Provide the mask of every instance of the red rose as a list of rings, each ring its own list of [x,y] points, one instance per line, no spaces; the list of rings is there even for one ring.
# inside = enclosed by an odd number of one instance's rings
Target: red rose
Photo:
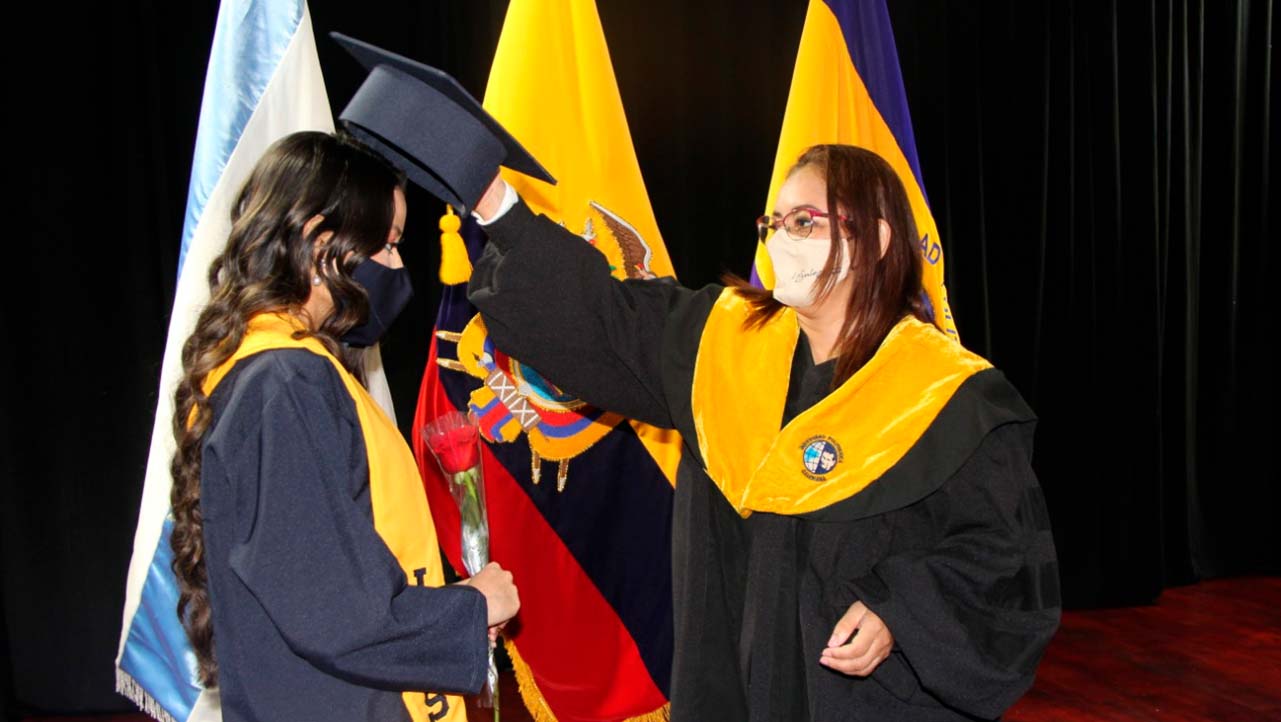
[[[477,428],[463,418],[464,423],[448,423],[451,419],[438,419],[446,423],[433,423],[423,429],[424,439],[439,462],[444,472],[451,475],[479,466],[479,448]]]

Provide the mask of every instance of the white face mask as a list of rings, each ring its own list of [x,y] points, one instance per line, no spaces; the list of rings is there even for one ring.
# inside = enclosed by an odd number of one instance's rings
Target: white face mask
[[[778,229],[770,236],[765,245],[773,266],[775,283],[772,296],[782,304],[796,308],[803,308],[813,305],[818,295],[818,280],[829,254],[832,240],[810,238],[795,240],[788,236],[784,229]],[[837,259],[837,274],[834,283],[841,281],[848,275],[849,265],[840,252]]]

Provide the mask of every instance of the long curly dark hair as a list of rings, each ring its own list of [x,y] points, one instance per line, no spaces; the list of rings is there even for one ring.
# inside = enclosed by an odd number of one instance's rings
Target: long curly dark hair
[[[853,256],[849,259],[852,291],[834,354],[838,357],[831,388],[839,386],[867,362],[896,323],[909,314],[929,323],[930,316],[922,289],[922,262],[918,248],[919,240],[906,189],[891,165],[873,151],[855,146],[831,144],[814,146],[805,151],[789,171],[788,177],[805,168],[815,168],[826,180],[827,208],[837,209],[850,220],[832,224],[832,249],[818,280],[820,299],[833,290],[839,270],[837,263],[843,256],[837,251],[841,239],[850,238]],[[732,275],[725,280],[752,303],[753,309],[746,323],[749,328],[765,323],[784,307],[769,291],[756,288]],[[879,221],[886,220],[892,232],[887,252],[880,254]]]
[[[228,360],[242,343],[250,317],[266,312],[285,312],[300,315],[313,287],[313,275],[318,276],[333,298],[335,312],[323,319],[309,319],[312,332],[298,332],[298,336],[313,335],[359,376],[358,352],[346,352],[337,339],[367,317],[367,294],[350,276],[356,265],[385,245],[394,217],[394,191],[403,187],[404,177],[378,156],[347,136],[301,131],[276,141],[258,162],[238,196],[231,214],[232,228],[225,248],[208,269],[210,298],[182,349],[183,374],[176,391],[173,431],[178,446],[172,461],[173,569],[179,583],[178,612],[197,656],[201,682],[207,687],[217,686],[217,667],[213,653],[213,628],[207,586],[203,526],[200,504],[202,447],[213,413],[203,386],[208,374]],[[318,249],[315,242],[323,236],[327,239]],[[309,220],[319,217],[314,227],[307,227]]]

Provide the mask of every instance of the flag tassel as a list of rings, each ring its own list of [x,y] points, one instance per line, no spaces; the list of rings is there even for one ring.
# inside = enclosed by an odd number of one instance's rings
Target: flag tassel
[[[569,459],[563,459],[559,462],[557,474],[557,489],[558,493],[564,491],[567,481]]]

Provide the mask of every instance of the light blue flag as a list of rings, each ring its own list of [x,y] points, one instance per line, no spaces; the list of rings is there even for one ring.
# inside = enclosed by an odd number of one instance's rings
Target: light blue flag
[[[118,691],[134,700],[146,713],[164,722],[208,722],[222,719],[216,691],[200,687],[195,657],[176,612],[178,586],[171,569],[170,463],[176,446],[171,429],[174,390],[181,373],[180,351],[208,297],[207,268],[224,246],[230,230],[230,209],[236,195],[254,165],[274,140],[300,130],[333,131],[333,119],[323,82],[307,5],[301,0],[224,0],[219,10],[204,89],[181,244],[178,282],[167,338],[145,480],[128,579],[119,650],[116,661]],[[390,396],[374,349],[370,385],[389,411]]]

